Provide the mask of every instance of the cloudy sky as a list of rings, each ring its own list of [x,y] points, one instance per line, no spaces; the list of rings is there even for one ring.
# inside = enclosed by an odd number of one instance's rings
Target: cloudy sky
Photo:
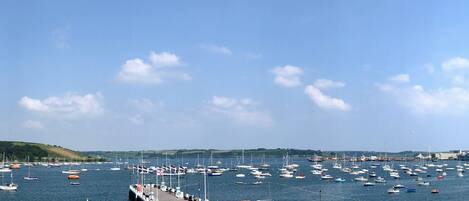
[[[469,13],[465,10],[469,5],[463,1],[329,1],[195,1],[83,1],[65,2],[56,0],[22,1],[6,0],[0,4],[0,139],[50,143],[81,150],[131,150],[177,148],[244,148],[263,147],[306,148],[328,150],[380,150],[385,151],[416,150],[441,150],[469,148],[469,85]]]

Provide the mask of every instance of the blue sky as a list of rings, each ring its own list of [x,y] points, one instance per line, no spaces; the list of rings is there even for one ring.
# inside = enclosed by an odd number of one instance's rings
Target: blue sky
[[[0,8],[0,110],[0,139],[50,143],[81,150],[126,150],[184,148],[306,148],[328,150],[376,150],[389,151],[412,150],[442,150],[468,148],[469,144],[464,141],[469,127],[469,28],[468,3],[463,1],[294,1],[232,1],[70,1],[2,1]]]

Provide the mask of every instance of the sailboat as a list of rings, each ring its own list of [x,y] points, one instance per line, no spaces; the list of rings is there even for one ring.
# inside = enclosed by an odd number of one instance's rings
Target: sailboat
[[[245,165],[244,160],[244,148],[242,151],[242,164],[237,166],[237,168],[241,168],[248,169],[252,167],[253,166],[247,165]]]
[[[23,178],[26,180],[36,180],[39,178],[35,177],[32,177],[31,174],[31,166],[28,165],[28,175]],[[29,155],[28,157],[28,164],[29,162]]]
[[[207,197],[207,171],[204,171],[204,200],[202,201],[209,201]],[[243,152],[244,154],[244,151]]]
[[[266,163],[265,158],[265,152],[263,155],[263,159],[261,164],[260,165],[261,168],[259,169],[268,170],[270,168],[270,164]]]
[[[122,168],[118,167],[117,160],[117,156],[115,161],[115,163],[114,161],[115,166],[110,168],[111,171],[120,171],[121,169]]]
[[[184,193],[181,191],[180,184],[180,174],[177,174],[177,179],[178,187],[177,185],[175,194],[176,198],[182,198],[184,197]],[[179,173],[179,166],[177,170]]]
[[[0,167],[0,172],[2,173],[6,173],[11,172],[11,169],[7,167],[5,167],[5,153],[3,153],[3,158],[2,163]]]
[[[10,176],[11,180],[10,183],[5,185],[3,181],[3,174],[2,177],[2,185],[0,186],[0,190],[7,191],[16,191],[18,187],[18,185],[14,183],[13,182],[13,174],[14,173],[10,172]]]

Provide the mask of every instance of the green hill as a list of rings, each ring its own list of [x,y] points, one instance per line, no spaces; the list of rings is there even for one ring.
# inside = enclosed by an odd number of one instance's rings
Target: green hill
[[[38,143],[23,142],[11,141],[0,141],[0,154],[5,153],[6,158],[11,161],[26,161],[29,156],[30,161],[95,161],[101,159],[91,157],[75,151],[55,145],[42,144]]]

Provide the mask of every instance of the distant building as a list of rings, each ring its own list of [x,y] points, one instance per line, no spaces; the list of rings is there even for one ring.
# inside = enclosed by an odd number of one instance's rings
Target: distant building
[[[459,152],[440,152],[438,153],[434,153],[432,157],[439,160],[453,160],[458,159],[458,155],[460,155]]]

